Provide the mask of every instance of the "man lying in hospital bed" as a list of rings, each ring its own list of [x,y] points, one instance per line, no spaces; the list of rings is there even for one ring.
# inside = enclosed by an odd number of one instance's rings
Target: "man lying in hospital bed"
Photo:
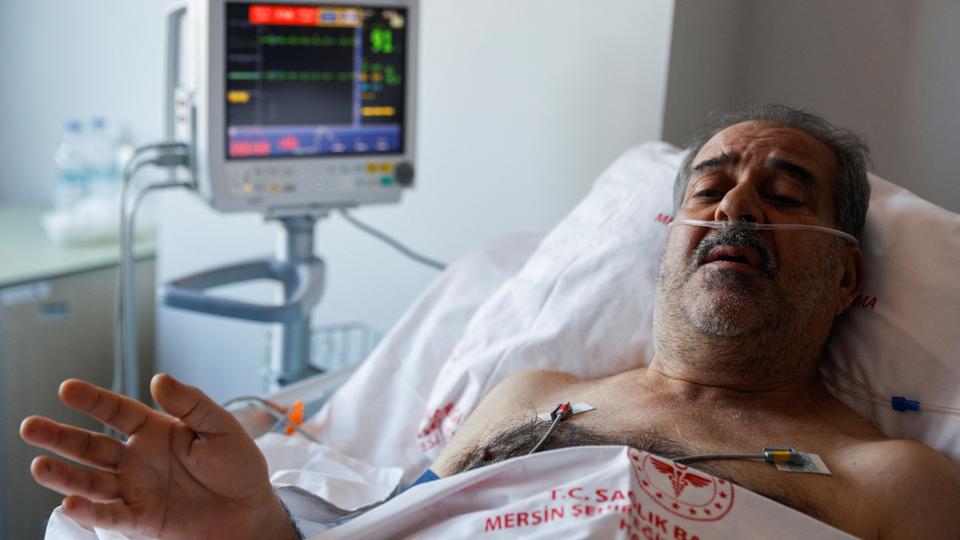
[[[916,363],[887,364],[857,338],[873,322],[841,313],[849,309],[873,312],[879,297],[893,302],[900,293],[869,277],[858,242],[868,195],[861,144],[812,116],[773,106],[735,117],[700,140],[680,168],[675,216],[670,217],[669,192],[651,188],[675,173],[683,155],[659,145],[632,150],[600,178],[592,193],[539,245],[522,269],[476,308],[489,291],[452,286],[492,269],[508,275],[516,268],[497,260],[459,273],[456,266],[407,314],[377,352],[307,427],[324,445],[270,435],[254,444],[233,417],[199,392],[163,375],[152,381],[153,396],[172,417],[75,380],[61,387],[62,400],[131,436],[126,444],[35,417],[23,422],[25,440],[97,469],[86,470],[43,456],[32,465],[38,482],[68,495],[47,534],[89,534],[78,523],[139,535],[178,538],[298,538],[298,531],[332,538],[383,537],[551,536],[571,531],[598,537],[845,537],[839,529],[860,537],[956,537],[960,529],[960,479],[953,463],[921,443],[888,438],[863,418],[868,417],[888,434],[914,435],[957,459],[959,430],[918,432],[936,421],[905,421],[875,407],[877,378],[885,375],[913,398],[930,378],[948,384],[923,399],[939,405],[955,398],[957,376],[949,361],[959,348],[955,331],[933,331],[937,321],[918,313],[923,329],[909,338],[928,342],[884,345]],[[915,197],[873,178],[874,202],[883,195],[882,212],[915,211]],[[865,249],[886,255],[902,255],[904,238],[868,226]],[[924,205],[927,233],[957,233],[960,218]],[[940,238],[942,249],[928,264],[956,263],[956,236]],[[905,292],[916,299],[946,297],[956,314],[956,294],[917,287]],[[363,513],[424,471],[442,479],[422,483]],[[886,317],[893,339],[906,313]],[[649,252],[667,237],[660,265]],[[814,226],[766,230],[748,224]],[[855,411],[828,393],[825,380],[853,407]],[[426,300],[453,303],[439,311]],[[453,328],[457,319],[471,319],[465,328]],[[428,332],[409,334],[414,324]],[[655,308],[650,288],[657,281]]]

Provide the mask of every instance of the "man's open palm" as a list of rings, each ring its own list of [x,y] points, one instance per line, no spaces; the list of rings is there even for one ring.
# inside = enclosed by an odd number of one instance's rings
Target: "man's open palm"
[[[21,438],[30,443],[92,468],[84,468],[46,456],[35,458],[30,469],[37,482],[67,496],[63,504],[64,513],[82,524],[162,538],[213,538],[276,537],[293,530],[270,486],[266,460],[235,418],[196,388],[187,386],[167,375],[158,375],[151,381],[151,393],[158,404],[171,414],[162,414],[137,401],[74,379],[63,383],[58,394],[65,404],[106,424],[129,437],[125,443],[102,434],[87,431],[39,417],[29,417],[21,424]]]

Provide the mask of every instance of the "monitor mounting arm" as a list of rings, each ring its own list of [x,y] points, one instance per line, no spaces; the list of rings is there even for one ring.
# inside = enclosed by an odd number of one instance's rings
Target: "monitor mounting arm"
[[[273,390],[321,372],[311,364],[311,313],[321,298],[324,286],[324,262],[314,254],[314,226],[319,216],[301,215],[275,218],[283,227],[283,239],[276,257],[260,258],[207,270],[171,281],[160,290],[164,305],[201,313],[258,322],[280,323],[280,331],[274,334],[275,354],[272,355],[271,384]],[[209,290],[218,287],[259,279],[273,280],[282,285],[283,301],[279,304],[259,304],[212,295]]]

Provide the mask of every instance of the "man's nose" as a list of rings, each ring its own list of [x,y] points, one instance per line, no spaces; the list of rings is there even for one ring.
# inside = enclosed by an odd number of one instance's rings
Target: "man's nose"
[[[728,191],[721,200],[716,209],[714,220],[743,221],[761,223],[765,221],[758,194],[748,185],[739,185]]]

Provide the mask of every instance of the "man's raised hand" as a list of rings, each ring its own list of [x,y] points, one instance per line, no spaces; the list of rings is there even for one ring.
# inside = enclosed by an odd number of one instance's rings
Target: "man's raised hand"
[[[19,431],[24,441],[89,467],[82,467],[46,456],[35,458],[30,469],[37,482],[64,495],[63,512],[83,525],[162,538],[297,538],[296,532],[270,486],[265,458],[237,420],[198,389],[182,383],[167,375],[156,375],[151,382],[151,395],[170,415],[158,412],[139,402],[79,380],[66,380],[59,389],[60,399],[69,406],[88,415],[128,436],[127,442],[39,417],[25,418]]]

